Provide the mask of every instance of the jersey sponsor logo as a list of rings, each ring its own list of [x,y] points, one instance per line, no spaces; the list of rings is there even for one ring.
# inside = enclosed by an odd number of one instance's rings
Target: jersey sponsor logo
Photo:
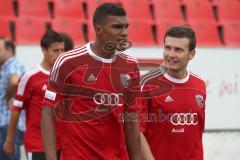
[[[172,133],[184,133],[184,128],[176,129],[178,128],[173,128],[172,131]]]
[[[13,104],[13,106],[17,107],[21,107],[20,108],[23,106],[23,102],[18,100],[14,99]]]
[[[171,99],[173,98],[168,95],[165,99],[165,102],[171,102],[175,100]]]
[[[98,93],[94,95],[93,99],[95,103],[99,105],[112,106],[121,106],[124,104],[121,101],[121,96],[123,96],[123,94],[119,93],[120,94],[112,93]]]
[[[204,106],[204,99],[202,95],[197,95],[195,96],[196,100],[196,101],[200,108],[203,108]]]
[[[130,83],[130,76],[127,74],[120,74],[120,77],[122,85],[126,88],[128,88]]]
[[[55,100],[56,98],[56,93],[48,90],[46,90],[44,97],[51,100]]]
[[[170,123],[174,125],[196,125],[198,124],[197,113],[175,113],[171,115],[170,119]]]
[[[98,79],[93,75],[95,74],[91,74],[87,79],[87,81],[92,82],[96,81]]]

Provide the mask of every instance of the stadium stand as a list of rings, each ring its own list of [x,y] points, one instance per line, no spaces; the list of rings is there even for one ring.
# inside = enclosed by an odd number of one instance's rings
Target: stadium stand
[[[0,37],[6,37],[11,38],[10,24],[10,20],[5,18],[0,18]]]
[[[154,41],[153,24],[151,22],[147,21],[136,20],[132,20],[130,23],[132,24],[129,27],[129,41],[131,41],[133,46],[141,46],[148,45],[146,46],[156,45],[156,42]]]
[[[200,0],[202,1],[194,0],[180,0],[181,3],[185,5],[189,3],[190,3],[194,2],[195,3],[194,1],[197,1],[201,3],[208,3],[212,1],[210,0]]]
[[[157,23],[157,40],[159,45],[163,45],[163,43],[164,35],[167,30],[170,26],[175,25],[185,24],[185,23],[182,19],[178,20],[179,19],[173,20],[175,19],[171,19],[167,20],[161,20],[160,22],[160,19]]]
[[[200,0],[202,1],[196,0],[190,0],[192,1],[188,1],[185,5],[186,5],[186,17],[188,21],[198,20],[211,21],[215,21],[213,12],[212,7],[212,6],[208,1]]]
[[[39,44],[41,38],[44,33],[45,33],[47,24],[46,21],[38,18],[33,18],[27,17],[29,18],[20,18],[16,19],[15,26],[15,40],[17,44]]]
[[[240,3],[240,1],[238,0],[211,0],[209,1],[213,4],[216,4],[224,2],[225,4],[225,2],[229,2],[232,3],[230,2],[236,3]]]
[[[59,31],[68,33],[72,38],[75,44],[81,45],[85,43],[84,35],[83,30],[84,32],[85,21],[75,20],[69,19],[57,18],[59,19],[54,19],[52,22],[52,27],[55,31]]]
[[[51,16],[49,6],[48,0],[19,0],[18,3],[19,13],[19,17],[35,17],[42,18],[48,20],[52,17]]]
[[[181,6],[179,2],[180,1],[175,0],[171,1],[163,0],[152,0],[154,11],[154,16],[156,20],[156,21],[163,20],[170,20],[168,19],[175,20],[183,20],[183,16],[181,10]]]
[[[220,38],[218,32],[218,27],[216,22],[214,21],[190,21],[188,24],[193,28],[196,34],[197,38],[197,42],[198,46],[210,47],[211,46],[221,46],[221,43]]]
[[[223,25],[223,33],[224,43],[226,46],[233,47],[239,47],[240,45],[240,35],[239,37],[240,29],[240,21],[225,21],[225,23]]]
[[[7,0],[0,0],[0,16],[2,19],[3,17],[6,18],[10,19],[9,18],[13,19],[15,18],[13,5],[13,1]]]
[[[39,23],[43,21],[51,23],[56,27],[57,26],[68,32],[73,32],[65,28],[65,26],[61,26],[59,21],[65,21],[64,23],[73,27],[75,20],[78,26],[80,22],[84,27],[74,27],[79,35],[80,39],[76,37],[73,39],[79,43],[94,39],[95,35],[92,23],[92,19],[93,13],[97,6],[105,2],[113,2],[118,3],[125,8],[129,16],[130,24],[129,38],[134,41],[134,45],[139,46],[143,46],[162,45],[163,34],[170,25],[187,24],[194,26],[199,38],[199,43],[203,46],[235,46],[240,43],[238,38],[231,38],[237,34],[234,35],[232,30],[238,31],[238,23],[240,20],[240,0],[157,0],[0,0],[1,34],[15,38],[17,43],[26,44],[38,44],[38,41],[22,40],[23,39],[29,39],[26,37],[20,37],[19,30],[27,30],[22,27],[18,27],[20,23],[27,25],[25,20],[28,18],[32,19],[36,18],[41,19]],[[12,24],[9,27],[9,21],[16,22],[15,28]],[[206,24],[209,24],[209,31],[205,31]],[[41,31],[47,29],[41,25],[39,27]],[[34,31],[32,37],[36,37]],[[31,20],[34,23],[30,25],[36,25],[35,22]],[[30,31],[27,35],[30,37]],[[73,22],[69,21],[74,18]],[[136,26],[135,28],[130,26]],[[235,42],[231,42],[234,39]]]
[[[122,4],[123,6],[127,11],[128,16],[130,20],[139,20],[152,21],[152,17],[153,18],[151,14],[151,10],[149,1],[145,0],[141,1],[137,0],[122,0]]]
[[[240,2],[234,1],[235,0],[227,1],[225,0],[224,2],[223,0],[216,3],[215,1],[218,14],[218,19],[220,22],[225,21],[233,21],[231,20],[235,21],[240,20]]]
[[[54,3],[54,17],[57,18],[75,18],[79,20],[86,20],[86,16],[84,12],[84,10],[86,10],[85,4],[84,2],[86,1],[82,0],[55,0]]]

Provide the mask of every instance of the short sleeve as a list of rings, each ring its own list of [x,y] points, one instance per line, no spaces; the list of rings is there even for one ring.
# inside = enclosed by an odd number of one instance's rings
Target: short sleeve
[[[64,97],[63,95],[58,93],[48,85],[48,86],[45,92],[43,100],[43,105],[49,107],[55,108],[59,101],[61,101]]]
[[[20,79],[17,87],[17,91],[13,101],[13,103],[10,107],[10,109],[15,110],[21,110],[26,108],[27,106],[26,107],[27,102],[30,97],[32,93],[31,81],[31,77],[26,74],[24,74]]]

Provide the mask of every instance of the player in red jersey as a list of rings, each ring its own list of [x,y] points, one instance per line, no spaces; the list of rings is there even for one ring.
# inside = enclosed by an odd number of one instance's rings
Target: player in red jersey
[[[5,152],[9,155],[14,154],[14,148],[13,141],[15,134],[19,116],[22,110],[26,110],[26,131],[24,135],[24,144],[28,159],[39,160],[45,159],[44,150],[42,142],[40,125],[42,108],[42,100],[44,96],[45,91],[47,88],[47,83],[50,71],[58,55],[64,51],[64,39],[57,32],[53,31],[47,31],[43,36],[41,40],[41,47],[44,57],[41,63],[26,73],[22,76],[18,85],[18,89],[15,98],[11,107],[11,117],[8,130],[7,137],[4,147]],[[59,143],[56,149],[59,149]]]
[[[205,109],[206,89],[205,82],[198,76],[186,70],[189,60],[194,59],[196,42],[194,31],[190,28],[185,26],[172,26],[166,33],[164,39],[164,45],[163,56],[164,64],[157,69],[152,71],[141,77],[141,85],[146,86],[151,85],[154,81],[159,80],[171,86],[172,90],[160,96],[156,96],[149,99],[146,106],[143,110],[141,117],[142,123],[141,122],[142,160],[154,160],[152,159],[161,160],[203,160],[203,156],[202,135],[204,130],[205,116]]]
[[[96,9],[93,19],[96,35],[96,40],[87,44],[83,47],[72,50],[61,55],[56,61],[50,76],[48,89],[46,90],[45,97],[43,101],[44,104],[42,116],[42,130],[47,160],[56,160],[55,145],[55,132],[53,120],[54,119],[53,112],[59,119],[63,120],[64,131],[62,137],[62,147],[61,160],[134,160],[140,160],[140,135],[138,123],[130,118],[122,120],[123,114],[130,115],[137,115],[138,106],[127,101],[131,96],[126,97],[126,90],[135,83],[139,74],[138,64],[135,59],[117,50],[127,48],[128,27],[129,23],[124,10],[121,6],[113,3],[104,3]]]

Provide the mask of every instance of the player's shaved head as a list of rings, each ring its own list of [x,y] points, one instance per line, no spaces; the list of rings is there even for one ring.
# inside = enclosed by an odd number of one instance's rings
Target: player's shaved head
[[[177,26],[173,26],[169,28],[165,34],[164,39],[164,43],[167,36],[171,37],[180,38],[185,38],[189,39],[189,51],[191,51],[195,49],[196,45],[196,37],[194,31],[190,27],[183,25],[179,25]]]
[[[119,4],[115,3],[104,3],[97,7],[97,8],[94,13],[93,20],[93,25],[96,25],[102,23],[104,19],[108,16],[126,16],[126,13],[124,9]]]

